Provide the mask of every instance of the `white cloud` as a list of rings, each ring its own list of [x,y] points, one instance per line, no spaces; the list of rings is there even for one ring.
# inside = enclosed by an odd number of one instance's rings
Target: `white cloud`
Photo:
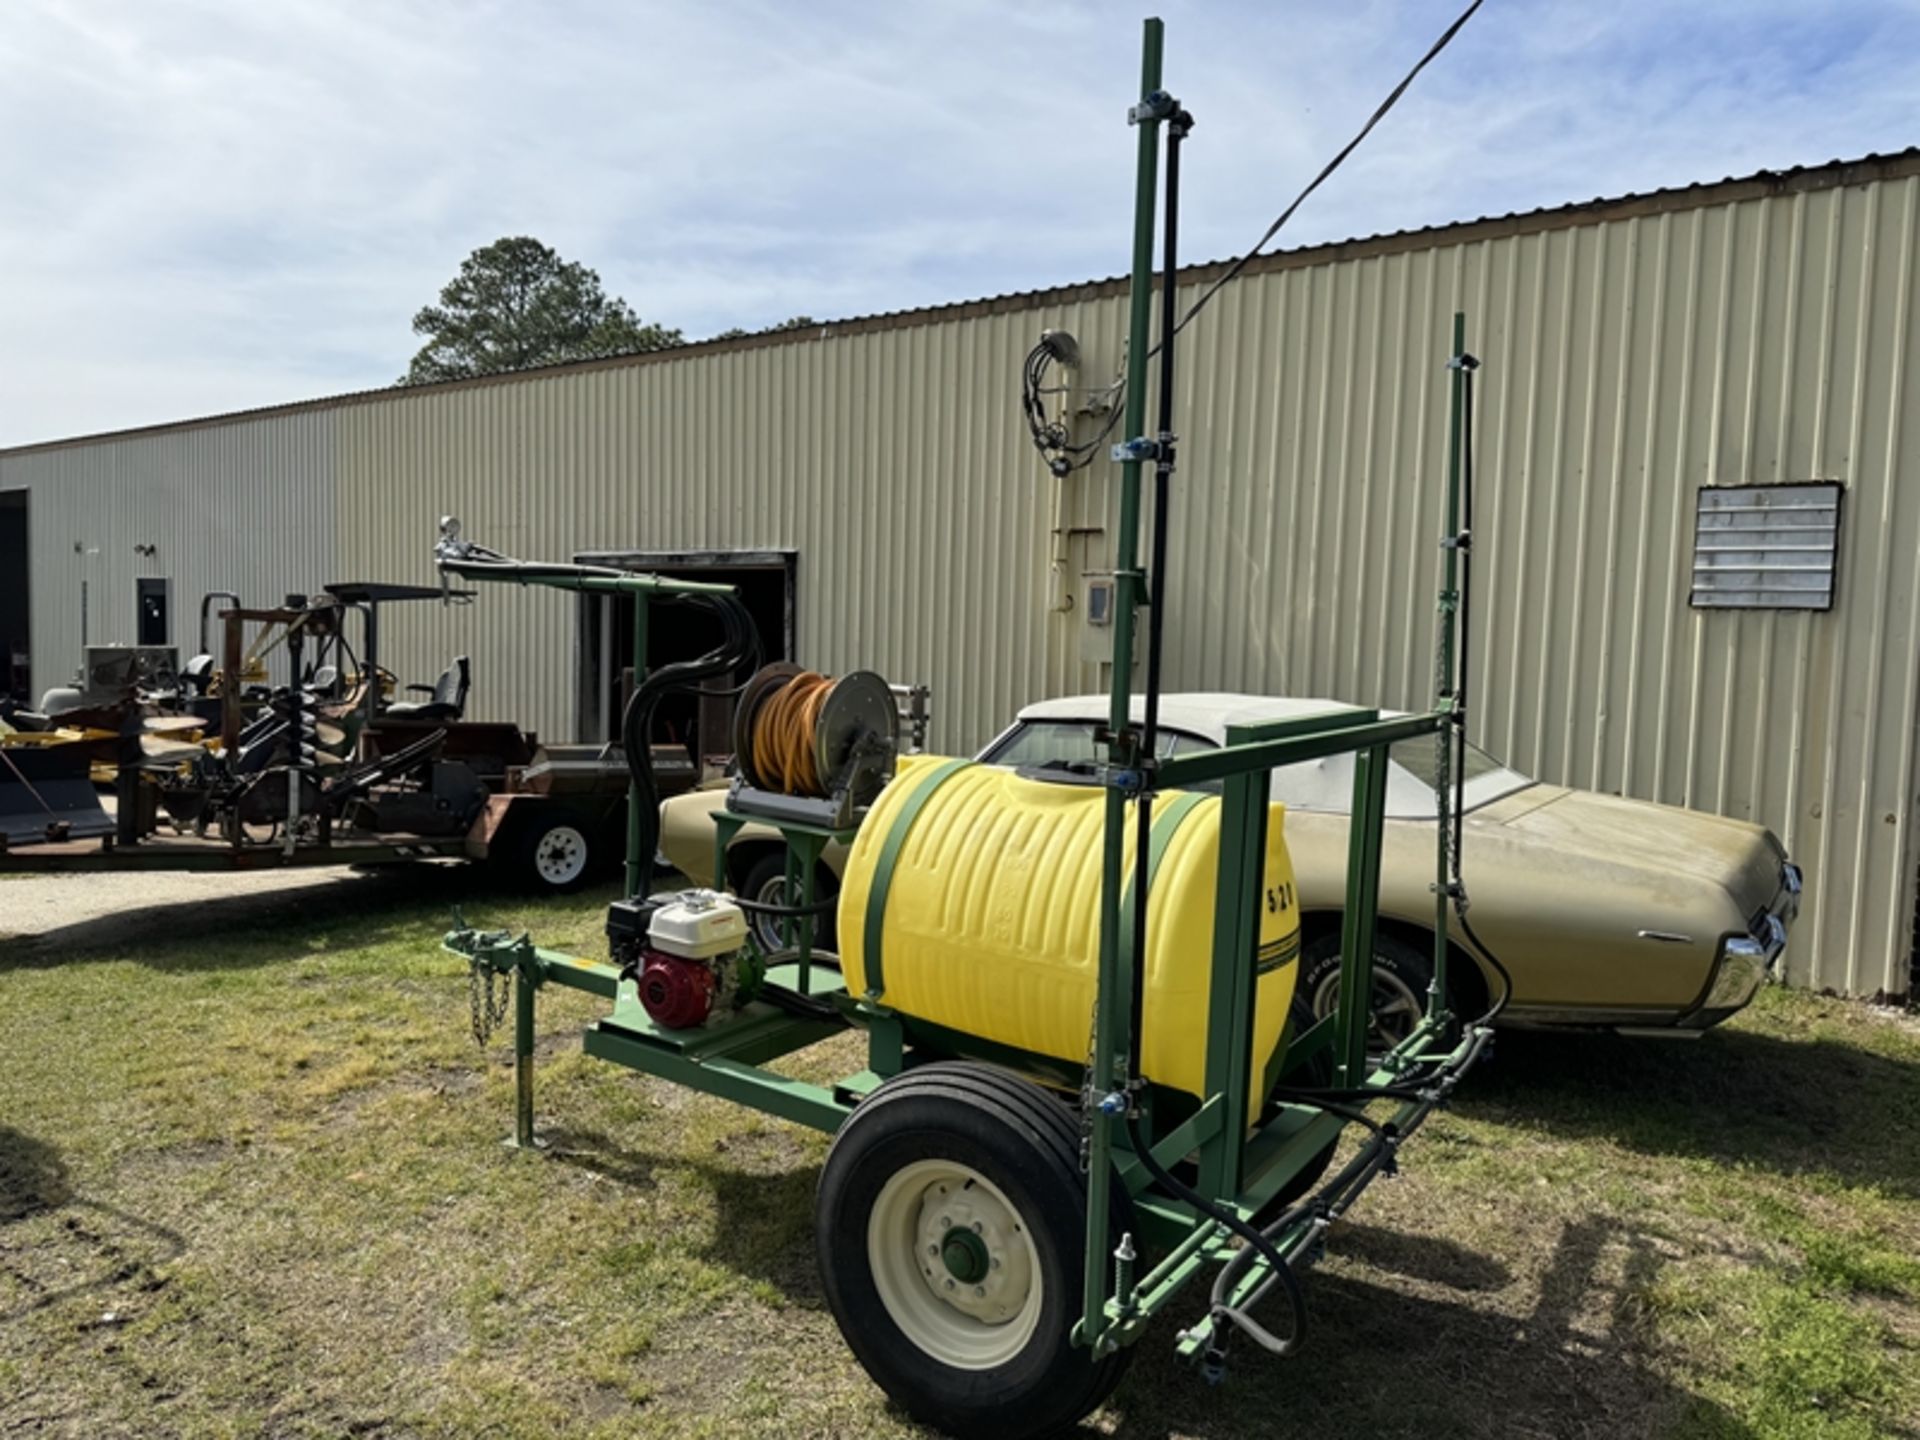
[[[9,0],[0,60],[0,445],[381,385],[402,371],[415,343],[408,324],[471,248],[507,233],[532,233],[595,268],[646,317],[702,334],[806,312],[825,319],[1113,274],[1125,265],[1132,140],[1121,119],[1137,73],[1138,15],[1103,3],[774,4],[657,5],[199,0],[156,6],[141,0]],[[1920,21],[1910,4],[1491,1],[1336,180],[1300,214],[1293,243],[1375,232],[1904,146],[1912,139],[1908,82]],[[1188,149],[1184,253],[1220,257],[1246,245],[1452,16],[1452,2],[1209,4],[1169,4],[1168,79],[1200,121]]]

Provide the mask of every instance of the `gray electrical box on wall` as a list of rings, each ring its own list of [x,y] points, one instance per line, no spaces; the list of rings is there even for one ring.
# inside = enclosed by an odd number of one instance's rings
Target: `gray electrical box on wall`
[[[1085,663],[1109,662],[1112,657],[1112,626],[1115,609],[1115,581],[1110,573],[1090,573],[1082,575],[1082,586],[1079,606],[1081,647],[1080,658]]]

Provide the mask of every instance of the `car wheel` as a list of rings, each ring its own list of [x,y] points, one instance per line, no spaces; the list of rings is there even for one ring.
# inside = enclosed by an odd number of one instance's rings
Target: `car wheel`
[[[596,829],[571,810],[544,806],[520,826],[511,849],[513,874],[525,887],[539,893],[571,893],[593,879],[601,861],[603,846],[597,843]]]
[[[748,900],[767,905],[798,905],[801,898],[796,892],[790,895],[786,872],[786,852],[780,848],[762,853],[747,869],[737,893]],[[766,955],[788,947],[782,935],[783,922],[781,916],[754,912],[748,918],[754,941]],[[831,950],[835,942],[835,916],[831,910],[816,917],[814,944],[816,948]],[[815,868],[815,902],[831,899],[837,893],[837,882],[825,865]]]
[[[1066,1108],[1028,1080],[979,1064],[941,1063],[910,1070],[881,1086],[841,1127],[825,1160],[816,1201],[815,1246],[825,1296],[844,1337],[872,1378],[912,1416],[953,1436],[1014,1440],[1056,1434],[1091,1412],[1114,1390],[1130,1358],[1132,1346],[1096,1360],[1070,1339],[1080,1308],[1086,1205],[1077,1127]],[[1131,1223],[1131,1205],[1117,1186],[1107,1248],[1114,1248]]]
[[[1415,946],[1390,933],[1375,932],[1368,1055],[1381,1056],[1408,1037],[1423,1018],[1433,977],[1431,958]],[[1338,931],[1316,937],[1303,948],[1301,988],[1316,1020],[1335,1013],[1339,1004],[1341,941]]]

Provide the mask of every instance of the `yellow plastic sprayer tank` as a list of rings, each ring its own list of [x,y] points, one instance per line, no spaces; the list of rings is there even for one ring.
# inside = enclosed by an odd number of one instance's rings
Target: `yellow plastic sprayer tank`
[[[900,769],[863,821],[843,874],[838,920],[842,967],[851,995],[868,995],[879,970],[879,1003],[901,1014],[998,1044],[1081,1064],[1087,1056],[1097,971],[1104,792],[1098,787],[1030,780],[995,766],[903,756]],[[1142,1071],[1148,1080],[1195,1095],[1203,1095],[1221,803],[1216,796],[1167,792],[1156,803],[1149,907]],[[1300,946],[1298,911],[1279,804],[1269,818],[1257,970],[1252,1113],[1259,1114],[1261,1074],[1280,1044],[1295,984]],[[1128,825],[1124,875],[1133,875],[1134,826]]]

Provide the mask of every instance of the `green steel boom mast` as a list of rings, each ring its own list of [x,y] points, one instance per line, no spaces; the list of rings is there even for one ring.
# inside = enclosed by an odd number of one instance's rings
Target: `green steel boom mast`
[[[1080,1336],[1091,1345],[1101,1336],[1105,1320],[1106,1258],[1103,1241],[1108,1232],[1113,1128],[1119,1121],[1104,1102],[1125,1076],[1132,965],[1131,946],[1122,935],[1123,864],[1128,795],[1111,784],[1106,788],[1098,965],[1089,1090],[1096,1107],[1090,1118],[1087,1246]],[[1124,422],[1125,438],[1141,437],[1145,424],[1151,321],[1160,116],[1154,113],[1161,86],[1164,27],[1160,18],[1145,21],[1140,101],[1132,116],[1139,128]],[[1138,553],[1142,459],[1135,453],[1122,463],[1108,750],[1108,766],[1121,770],[1134,769],[1139,758],[1129,741],[1131,678],[1137,614],[1144,588]]]

